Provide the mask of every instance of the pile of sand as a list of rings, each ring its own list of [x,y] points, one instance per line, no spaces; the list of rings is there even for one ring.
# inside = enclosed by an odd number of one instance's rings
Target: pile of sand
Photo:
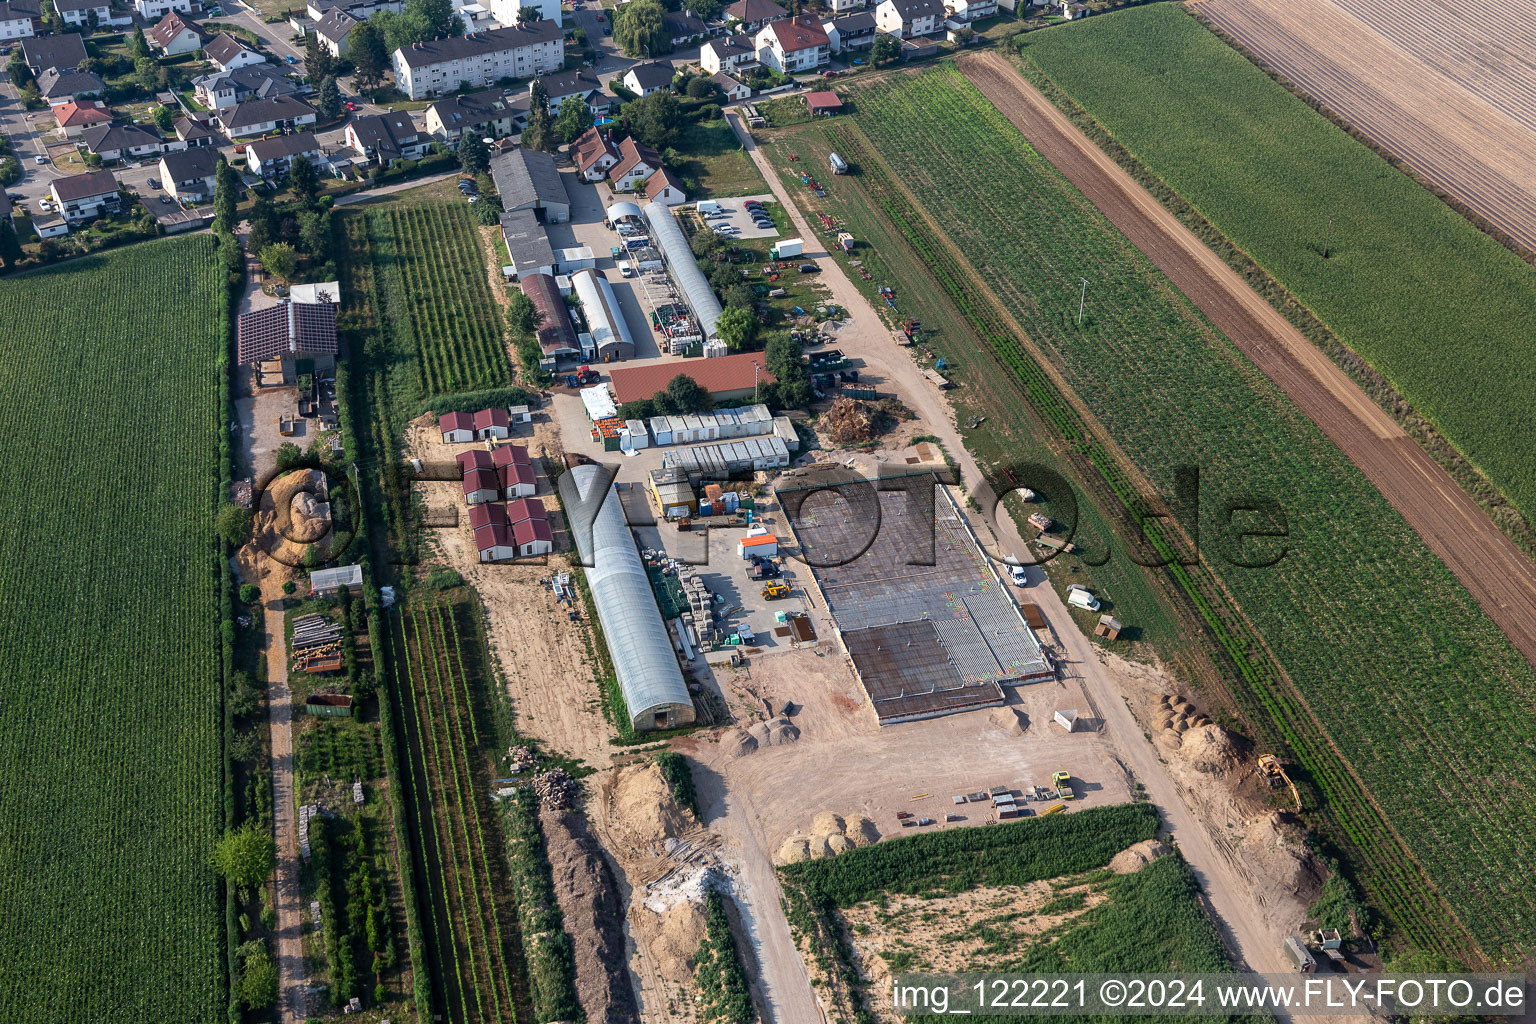
[[[728,753],[735,758],[754,752],[761,747],[785,745],[797,741],[801,735],[799,729],[785,717],[777,716],[747,728],[737,728],[730,730],[723,735],[721,741]]]
[[[703,905],[684,899],[656,917],[655,931],[649,942],[649,949],[662,975],[672,981],[679,982],[692,977],[693,960],[706,934],[707,917]]]
[[[651,846],[679,836],[695,826],[693,814],[676,803],[659,767],[652,762],[618,768],[612,789],[609,820],[614,828],[638,846]]]
[[[1171,852],[1169,847],[1154,838],[1134,844],[1117,854],[1109,863],[1109,869],[1118,874],[1129,874],[1138,871],[1147,864],[1166,855]]]
[[[331,529],[330,504],[319,500],[310,491],[303,491],[293,497],[290,504],[289,525],[287,535],[289,539],[298,543],[312,543],[324,537]]]
[[[879,833],[872,820],[864,816],[845,818],[829,810],[823,810],[814,816],[809,833],[795,833],[786,838],[775,855],[775,863],[787,864],[832,856],[857,847],[869,845],[879,840]]]
[[[1155,738],[1160,745],[1171,751],[1180,750],[1190,730],[1201,730],[1212,726],[1210,718],[1197,710],[1195,705],[1179,695],[1162,694],[1154,716],[1157,733]]]
[[[993,724],[1001,728],[1008,736],[1022,736],[1028,728],[1028,716],[1020,710],[1009,707],[1000,707],[992,710],[990,717]]]
[[[1195,770],[1220,777],[1239,765],[1241,756],[1233,736],[1221,727],[1213,724],[1208,724],[1190,730],[1182,735],[1179,753]]]
[[[1253,820],[1246,827],[1242,849],[1245,860],[1255,870],[1255,877],[1262,878],[1268,888],[1299,899],[1309,904],[1321,888],[1322,878],[1312,855],[1306,846],[1304,833],[1301,828],[1281,812],[1275,811]]]

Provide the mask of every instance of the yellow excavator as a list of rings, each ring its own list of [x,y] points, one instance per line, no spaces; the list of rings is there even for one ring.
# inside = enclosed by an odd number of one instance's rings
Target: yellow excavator
[[[1289,778],[1278,758],[1273,755],[1266,754],[1259,757],[1258,766],[1261,775],[1268,783],[1271,789],[1289,788],[1297,813],[1302,809],[1297,787]]]

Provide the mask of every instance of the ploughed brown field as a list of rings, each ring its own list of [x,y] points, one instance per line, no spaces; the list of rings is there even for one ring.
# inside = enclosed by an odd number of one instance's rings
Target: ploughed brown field
[[[1536,6],[1520,0],[1489,0],[1472,6],[1445,0],[1193,0],[1188,6],[1275,72],[1318,101],[1416,172],[1531,252],[1536,252]]]

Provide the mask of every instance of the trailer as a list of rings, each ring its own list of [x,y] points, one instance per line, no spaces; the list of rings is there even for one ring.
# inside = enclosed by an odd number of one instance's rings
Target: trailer
[[[1296,936],[1287,936],[1284,942],[1283,947],[1285,954],[1297,972],[1306,974],[1314,972],[1316,968],[1316,962],[1309,951]]]
[[[854,247],[855,241],[850,232],[839,232],[836,237],[837,242],[842,251],[846,254],[852,253]]]
[[[843,175],[848,173],[849,169],[848,165],[837,153],[833,152],[830,156],[829,162],[832,173],[836,175]]]

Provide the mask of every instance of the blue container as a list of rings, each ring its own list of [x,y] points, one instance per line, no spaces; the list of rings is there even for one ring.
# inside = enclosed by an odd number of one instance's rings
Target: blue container
[[[723,499],[724,510],[726,514],[734,514],[738,509],[738,496],[737,492],[724,492]]]
[[[710,501],[701,499],[699,507],[701,516],[710,516],[714,515],[713,506]]]

